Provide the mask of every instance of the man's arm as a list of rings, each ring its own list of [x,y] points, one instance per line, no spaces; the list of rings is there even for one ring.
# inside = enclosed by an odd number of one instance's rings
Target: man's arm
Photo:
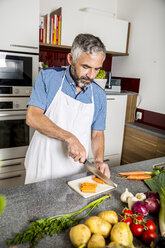
[[[69,132],[66,131],[58,126],[54,123],[45,115],[43,110],[37,107],[33,106],[28,106],[26,120],[27,125],[28,125],[32,127],[41,133],[49,137],[57,139],[66,142],[68,146],[68,153],[74,160],[75,161],[80,161],[80,164],[84,162],[86,158],[86,150],[75,136]]]
[[[108,164],[107,164],[103,162],[104,154],[104,131],[102,131],[92,130],[92,135],[91,139],[92,151],[95,159],[94,161],[94,165],[104,174],[109,178],[110,178],[110,172]]]

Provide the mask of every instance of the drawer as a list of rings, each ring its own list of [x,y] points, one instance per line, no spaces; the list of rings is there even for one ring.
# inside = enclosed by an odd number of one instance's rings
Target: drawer
[[[14,186],[23,185],[25,181],[25,170],[21,170],[19,171],[19,170],[17,171],[4,173],[0,173],[0,189],[5,188],[13,187]]]
[[[4,173],[18,171],[26,169],[24,167],[24,158],[19,158],[21,159],[14,159],[1,161],[0,166],[1,164],[0,173]]]

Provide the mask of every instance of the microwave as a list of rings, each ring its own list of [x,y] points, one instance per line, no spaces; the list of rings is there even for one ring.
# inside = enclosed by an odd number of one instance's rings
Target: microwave
[[[38,73],[38,62],[39,58],[38,55],[27,54],[7,52],[0,52],[0,96],[30,96],[32,90],[32,86],[35,79]]]

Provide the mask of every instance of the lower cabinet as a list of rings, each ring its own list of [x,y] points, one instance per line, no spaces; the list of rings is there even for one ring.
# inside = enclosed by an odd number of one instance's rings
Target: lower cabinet
[[[123,142],[123,138],[125,122],[125,118],[127,99],[127,95],[107,95],[107,113],[106,122],[105,139],[104,160],[108,162],[110,166],[115,166],[120,165],[121,160],[122,146]],[[91,147],[89,151],[89,156],[88,156],[91,161],[94,159],[92,154]]]
[[[18,158],[20,159],[16,159],[1,161],[0,176],[0,189],[5,188],[13,187],[14,186],[23,185],[25,181],[25,173],[24,162],[24,158]]]
[[[142,161],[159,157],[164,156],[165,156],[165,139],[162,138],[155,135],[151,134],[145,132],[129,126],[125,126],[124,141],[123,145],[122,160],[122,164],[132,163]]]

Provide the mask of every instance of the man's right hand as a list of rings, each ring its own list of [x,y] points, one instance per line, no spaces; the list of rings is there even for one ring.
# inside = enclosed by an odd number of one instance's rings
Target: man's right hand
[[[86,159],[86,151],[84,147],[75,136],[73,136],[69,138],[68,143],[68,152],[69,156],[71,156],[74,160],[75,162],[79,161],[80,163],[84,163]]]

